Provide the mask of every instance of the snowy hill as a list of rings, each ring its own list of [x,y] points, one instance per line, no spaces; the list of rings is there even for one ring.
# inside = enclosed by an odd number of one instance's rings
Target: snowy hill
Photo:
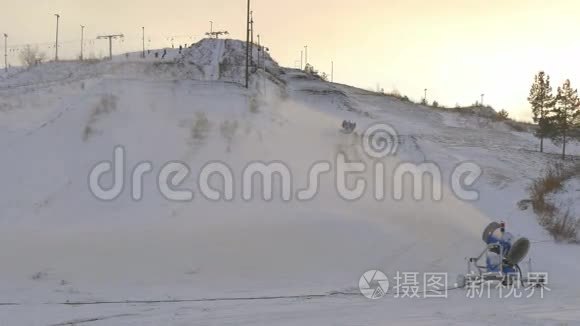
[[[231,40],[204,40],[181,52],[170,48],[165,59],[116,56],[112,61],[49,63],[0,79],[0,145],[3,152],[0,193],[0,303],[15,303],[0,307],[0,325],[39,325],[80,322],[92,319],[103,324],[274,324],[379,324],[383,321],[412,324],[487,323],[572,323],[580,320],[577,282],[569,283],[580,271],[577,247],[552,243],[531,212],[518,210],[516,202],[527,198],[526,187],[557,157],[536,153],[536,140],[529,134],[510,130],[506,125],[475,116],[433,110],[344,85],[328,83],[297,70],[282,68],[266,54],[261,70],[254,67],[249,89],[243,88],[245,53],[242,42]],[[465,258],[482,250],[481,231],[489,221],[505,220],[513,232],[536,241],[531,254],[537,269],[550,273],[552,290],[545,299],[466,301],[463,289],[442,300],[386,299],[377,304],[362,297],[332,293],[357,293],[359,277],[367,270],[379,269],[390,275],[400,272],[448,272],[451,284],[465,269]],[[360,133],[377,122],[386,122],[397,131],[397,154],[380,160],[391,174],[402,163],[434,162],[442,172],[442,200],[414,200],[410,189],[401,201],[393,199],[393,188],[378,202],[373,196],[373,159],[362,151]],[[312,165],[324,161],[335,164],[339,154],[366,164],[367,194],[354,202],[337,195],[335,169],[319,177],[319,192],[312,200],[299,201],[297,191],[307,188]],[[243,169],[253,162],[283,162],[291,172],[291,200],[283,200],[283,191],[275,188],[273,200],[264,200],[257,182],[250,190],[253,200],[243,198]],[[112,160],[116,147],[124,148],[124,188],[111,202],[96,198],[89,185],[89,174],[99,162]],[[231,201],[207,199],[198,186],[204,165],[218,161],[231,168],[235,186]],[[187,179],[172,190],[192,189],[194,199],[183,202],[166,199],[158,185],[158,177],[169,162],[179,162],[189,168]],[[455,168],[463,162],[475,162],[484,173],[471,190],[478,190],[479,200],[466,202],[455,197],[450,181]],[[190,300],[179,304],[119,304],[72,307],[56,304],[67,302],[120,302],[127,301]],[[133,170],[145,161],[152,170],[144,173],[142,187],[134,186]],[[338,130],[343,119],[358,122],[356,134],[346,135]],[[113,185],[113,175],[107,174],[100,179],[103,188]],[[135,190],[142,189],[142,199],[133,199]],[[223,182],[212,178],[211,184],[217,189]]]

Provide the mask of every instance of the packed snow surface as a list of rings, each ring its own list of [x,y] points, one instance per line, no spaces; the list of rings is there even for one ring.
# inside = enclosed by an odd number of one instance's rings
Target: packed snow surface
[[[170,48],[165,59],[118,56],[111,61],[49,63],[0,77],[0,146],[2,150],[0,198],[0,325],[197,325],[319,325],[558,324],[580,324],[579,247],[554,243],[537,222],[533,212],[518,209],[518,201],[527,198],[526,188],[558,155],[537,153],[537,141],[528,133],[516,131],[484,117],[435,110],[347,86],[325,82],[297,70],[281,68],[270,56],[253,49],[254,61],[261,69],[251,68],[250,89],[244,89],[245,51],[242,42],[231,40],[204,40],[181,52]],[[550,273],[549,289],[544,298],[467,299],[465,290],[450,290],[447,299],[396,298],[390,293],[381,300],[369,300],[358,294],[359,277],[368,270],[379,269],[391,277],[398,272],[449,272],[449,287],[466,267],[465,259],[482,251],[481,231],[490,221],[506,220],[512,233],[532,239],[531,257],[536,270]],[[403,200],[395,200],[393,186],[387,181],[385,199],[374,199],[374,166],[384,163],[387,179],[403,163],[434,162],[442,172],[442,200],[413,199],[411,183],[405,183]],[[253,200],[242,198],[244,168],[253,162],[283,162],[291,170],[292,199],[283,201],[278,178],[272,200],[264,200],[257,181],[251,189]],[[111,160],[118,145],[125,151],[123,192],[113,201],[96,199],[89,187],[89,173],[99,162]],[[235,187],[232,200],[212,201],[198,190],[199,172],[210,162],[222,162],[232,169]],[[367,181],[365,196],[355,201],[344,200],[336,190],[336,161],[339,154],[366,164],[367,170],[357,175]],[[385,158],[372,159],[362,149],[360,134],[375,123],[387,123],[397,131],[397,152]],[[188,179],[178,188],[194,190],[193,200],[185,202],[167,200],[157,187],[157,176],[168,162],[181,162],[189,167]],[[484,173],[471,188],[480,194],[475,201],[460,200],[451,189],[451,173],[462,162],[475,162]],[[331,171],[320,176],[317,196],[302,202],[296,193],[308,187],[310,166],[322,160],[331,164]],[[132,199],[133,168],[148,161],[153,169],[143,176],[142,200]],[[357,133],[349,135],[339,132],[344,119],[357,122]],[[104,188],[113,184],[113,175],[107,174],[100,180]],[[578,182],[569,182],[573,200]],[[220,178],[211,180],[216,189],[221,186]],[[68,302],[101,304],[85,305],[62,305]],[[354,177],[349,177],[348,187],[354,188]]]

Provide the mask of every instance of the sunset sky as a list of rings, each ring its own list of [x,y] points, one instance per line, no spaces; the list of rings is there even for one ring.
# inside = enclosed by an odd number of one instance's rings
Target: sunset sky
[[[309,45],[309,60],[317,69],[330,73],[331,61],[335,61],[335,81],[373,90],[379,85],[387,91],[394,89],[417,100],[421,98],[425,87],[429,89],[428,98],[449,106],[472,104],[479,99],[481,93],[485,93],[485,103],[510,111],[515,118],[529,119],[529,111],[526,99],[533,76],[539,69],[547,70],[556,85],[569,77],[574,87],[580,86],[580,0],[437,0],[363,0],[359,1],[325,0],[252,0],[256,31],[281,65],[293,67],[305,45]],[[197,42],[209,28],[212,19],[215,29],[229,31],[232,38],[245,38],[245,0],[181,0],[163,1],[141,0],[0,0],[0,33],[9,33],[9,49],[17,49],[26,44],[36,44],[51,57],[54,49],[49,48],[55,37],[56,12],[61,15],[61,58],[77,57],[80,47],[80,24],[86,25],[87,55],[101,56],[107,53],[107,42],[94,40],[98,34],[123,33],[126,37],[125,42],[116,44],[116,53],[138,50],[141,40],[141,25],[146,27],[147,46],[153,48],[171,46],[171,37],[178,44]],[[10,64],[18,64],[15,50],[10,53]]]

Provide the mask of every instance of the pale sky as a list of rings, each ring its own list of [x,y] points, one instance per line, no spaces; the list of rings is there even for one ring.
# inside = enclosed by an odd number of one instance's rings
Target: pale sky
[[[331,0],[253,0],[256,34],[261,34],[263,42],[270,47],[272,55],[281,65],[293,67],[305,44],[309,46],[309,60],[317,69],[330,73],[331,60],[335,61],[335,81],[367,89],[376,88],[378,84],[387,91],[395,89],[417,100],[421,98],[425,87],[429,89],[428,98],[449,106],[473,104],[485,92],[485,103],[500,109],[505,108],[516,118],[530,118],[526,99],[534,73],[542,69],[551,74],[554,84],[560,84],[569,77],[574,87],[580,86],[580,0],[367,0],[353,1]],[[116,53],[138,50],[141,42],[141,26],[145,26],[148,47],[171,46],[171,37],[176,44],[197,42],[209,28],[212,19],[215,29],[229,31],[232,38],[245,39],[245,0],[178,0],[164,1],[140,0],[0,0],[0,32],[9,34],[9,48],[18,48],[26,44],[36,44],[51,57],[54,53],[49,44],[54,43],[56,22],[55,13],[60,13],[61,58],[72,58],[80,52],[80,24],[86,25],[87,55],[101,56],[107,54],[107,42],[94,40],[97,34],[122,33],[126,36],[125,42],[116,44]],[[17,64],[16,52],[11,52],[10,57],[11,64]]]

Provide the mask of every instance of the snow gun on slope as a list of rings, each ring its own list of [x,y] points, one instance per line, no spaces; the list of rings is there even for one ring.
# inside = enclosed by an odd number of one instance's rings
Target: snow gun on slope
[[[530,242],[525,236],[514,241],[514,237],[511,233],[506,231],[505,223],[492,222],[483,230],[482,239],[486,245],[482,253],[477,257],[467,258],[467,274],[458,276],[458,287],[468,287],[477,286],[489,282],[498,282],[505,286],[520,285],[516,283],[519,283],[524,287],[533,286],[539,287],[546,283],[544,279],[531,279],[523,274],[520,264],[527,255],[530,249]],[[527,270],[527,275],[532,274],[531,265],[531,259],[528,259]]]
[[[354,122],[353,122],[345,120],[342,123],[342,127],[341,131],[346,134],[352,134],[356,128],[357,124]]]

